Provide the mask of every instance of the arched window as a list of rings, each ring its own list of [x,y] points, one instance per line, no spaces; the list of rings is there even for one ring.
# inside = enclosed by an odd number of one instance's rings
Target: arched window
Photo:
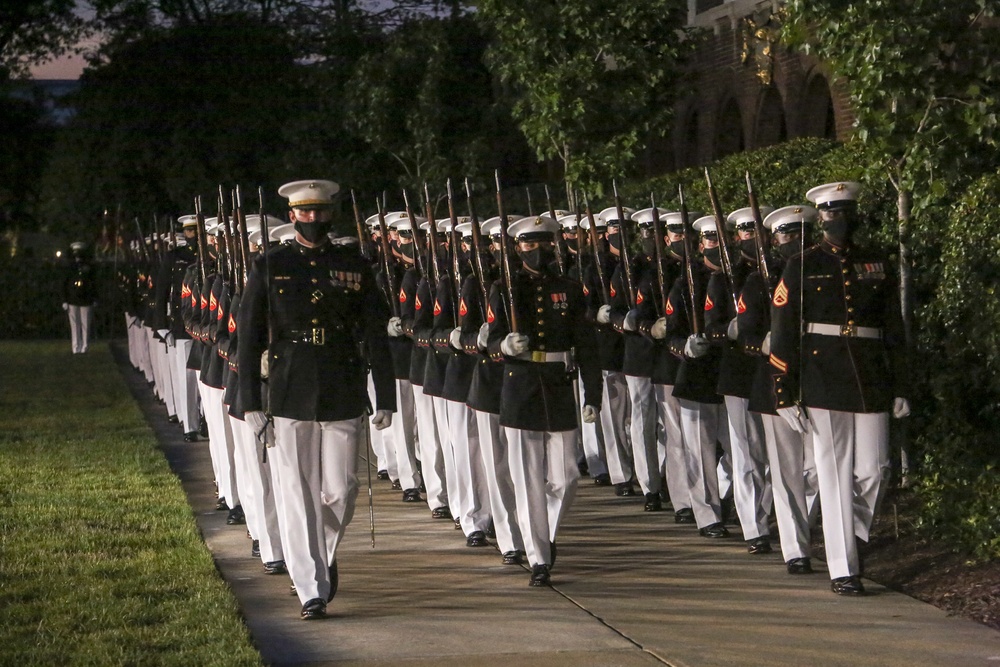
[[[774,88],[765,88],[761,97],[757,114],[755,134],[755,148],[761,148],[784,142],[787,138],[787,130],[782,102],[780,95]]]
[[[804,120],[803,124],[806,136],[836,139],[836,121],[833,103],[827,78],[820,74],[816,74],[809,81],[803,102]]]
[[[745,147],[742,119],[738,105],[735,99],[730,99],[725,103],[719,115],[716,131],[715,152],[713,159],[719,159],[729,155],[743,151]]]

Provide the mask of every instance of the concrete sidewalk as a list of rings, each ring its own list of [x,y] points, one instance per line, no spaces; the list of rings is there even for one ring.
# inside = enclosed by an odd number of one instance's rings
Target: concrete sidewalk
[[[821,562],[812,576],[788,576],[779,554],[749,557],[739,537],[716,541],[700,537],[693,526],[676,526],[671,512],[643,513],[641,498],[622,499],[584,479],[562,530],[552,588],[529,588],[527,568],[502,565],[496,548],[471,549],[450,521],[431,519],[426,503],[404,504],[386,481],[373,480],[377,545],[371,546],[364,461],[358,461],[362,486],[356,513],[339,553],[340,588],[325,621],[299,621],[300,602],[289,594],[288,576],[264,576],[259,559],[251,558],[245,527],[225,526],[225,513],[216,511],[207,442],[186,444],[140,376],[125,365],[122,370],[188,495],[207,544],[240,605],[263,660],[272,665],[543,665],[547,666],[648,665],[944,665],[951,666],[1000,664],[1000,633],[866,581],[867,597],[845,599],[832,594]]]

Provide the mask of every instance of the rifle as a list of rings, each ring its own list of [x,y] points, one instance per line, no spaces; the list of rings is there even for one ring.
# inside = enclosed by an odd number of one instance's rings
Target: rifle
[[[475,212],[468,177],[465,180],[465,188],[467,195],[467,205],[472,227],[472,239],[473,249],[472,253],[473,265],[475,271],[478,275],[478,281],[480,286],[481,308],[481,312],[484,323],[487,319],[488,295],[488,291],[486,283],[487,277],[483,264],[481,251],[482,245],[482,234],[478,219]]]
[[[414,254],[419,271],[422,277],[426,278],[431,286],[431,292],[433,295],[433,287],[432,276],[430,276],[424,262],[425,257],[424,253],[426,249],[423,245],[420,235],[420,231],[417,224],[417,220],[413,213],[408,198],[407,190],[403,188],[403,195],[406,213],[411,225],[411,231],[415,246],[415,250]]]
[[[395,285],[394,263],[391,259],[391,250],[389,244],[388,230],[382,205],[378,198],[376,198],[376,205],[381,239],[383,262],[389,295],[388,293],[391,311],[394,317],[399,317],[399,294]]]
[[[717,227],[717,235],[720,248],[720,255],[723,272],[729,288],[734,314],[738,312],[738,303],[739,297],[729,254],[729,243],[726,228],[726,220],[721,208],[708,168],[706,166],[705,174]]]
[[[451,225],[450,234],[453,285],[454,289],[453,310],[454,327],[459,327],[459,303],[461,299],[462,283],[460,260],[461,241],[457,229],[458,219],[454,209],[454,199],[450,177],[446,181],[449,216]]]
[[[231,282],[234,271],[233,257],[231,252],[232,248],[231,228],[229,219],[224,207],[224,199],[222,185],[218,186],[218,217],[221,227],[223,235],[223,245],[225,252],[225,261],[224,265],[225,269],[224,279]]]
[[[251,254],[249,246],[248,232],[248,228],[245,214],[243,213],[240,188],[238,184],[234,191],[234,215],[237,225],[237,232],[239,236],[239,244],[241,263],[240,279],[237,284],[237,293],[241,293],[246,284],[249,274],[251,261]],[[259,223],[263,226],[264,222],[262,217]]]
[[[690,223],[682,185],[678,185],[678,191],[681,219],[684,227],[685,249],[684,267],[688,290],[688,302],[692,333],[699,336],[703,330],[703,309],[698,309],[695,299],[695,286],[693,270],[694,238],[694,231]]]
[[[575,216],[576,220],[577,242],[576,262],[578,273],[578,278],[581,284],[584,284],[583,261],[583,255],[584,249],[587,244],[585,243],[586,237],[582,232],[581,221],[582,223],[582,212],[579,205],[579,198],[574,192]]]
[[[266,303],[267,337],[268,346],[266,354],[270,355],[273,350],[273,327],[271,293],[271,275],[269,263],[269,256],[270,244],[268,223],[265,213],[263,188],[258,185],[259,211],[261,230],[261,240],[264,270],[264,288]],[[264,399],[265,415],[268,422],[272,421],[270,394],[270,382],[264,381]],[[257,433],[258,438],[263,438],[264,433]],[[266,423],[264,430],[266,432]]]
[[[355,191],[351,188],[351,195],[353,212],[355,220],[361,255],[370,262],[373,258],[372,240],[365,230],[365,225],[363,221],[355,195]]]
[[[528,216],[530,217],[534,215],[532,208],[532,204],[531,199],[530,190],[529,186],[525,186],[526,199],[528,212]]]
[[[602,300],[602,305],[608,305],[610,302],[610,298],[603,268],[602,260],[600,252],[595,220],[589,202],[589,198],[585,193],[584,201],[588,222],[588,230],[595,264],[595,268],[601,292]]]
[[[499,172],[498,168],[495,172],[496,190],[496,198],[499,218],[501,237],[501,278],[507,293],[509,316],[508,322],[511,333],[516,333],[518,329],[517,322],[517,313],[514,289],[513,277],[511,272],[509,255],[508,234],[509,225],[503,201]]]
[[[657,271],[657,280],[660,293],[660,299],[654,299],[654,307],[657,317],[664,317],[665,303],[668,296],[666,292],[666,285],[663,262],[665,252],[664,249],[664,232],[662,222],[659,217],[659,213],[653,193],[650,193],[650,197],[653,233],[655,238],[654,241],[654,259],[656,263]]]
[[[134,219],[135,224],[138,234],[138,239],[140,250],[141,260],[148,265],[150,261],[149,252],[146,247],[145,238],[137,215]]]
[[[206,265],[207,259],[207,243],[205,221],[201,205],[201,196],[196,196],[194,200],[195,214],[197,226],[198,263],[202,286],[207,278],[207,269]]]
[[[627,294],[628,304],[630,309],[635,307],[636,299],[636,292],[632,272],[629,239],[627,233],[627,221],[618,191],[616,181],[613,179],[613,188],[616,210],[619,221],[619,233],[621,249],[621,259]]]
[[[433,278],[433,282],[429,282],[429,291],[432,298],[436,300],[436,290],[437,284],[440,280],[440,276],[441,268],[438,261],[440,244],[437,226],[427,185],[425,181],[424,185],[425,203],[426,218],[427,216],[431,253],[431,271]]]
[[[557,236],[555,240],[554,246],[558,268],[561,275],[566,275],[566,267],[559,236]],[[552,219],[558,223],[554,207],[551,198],[549,189],[546,183],[544,187],[549,214]]]
[[[758,264],[758,271],[763,281],[769,303],[773,298],[773,292],[769,268],[767,264],[767,255],[768,239],[758,201],[752,182],[750,172],[746,170],[746,179],[749,202],[754,221],[755,233],[755,242]]]

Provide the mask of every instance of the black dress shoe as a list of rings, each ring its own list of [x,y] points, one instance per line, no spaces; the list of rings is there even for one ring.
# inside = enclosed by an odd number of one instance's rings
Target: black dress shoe
[[[596,475],[593,479],[594,484],[598,486],[610,486],[611,482],[610,475],[606,473]]]
[[[794,558],[786,562],[787,572],[792,575],[807,574],[812,574],[813,570],[811,566],[811,562],[809,557],[800,557],[798,558]]]
[[[444,506],[433,509],[431,513],[432,518],[437,519],[450,519],[451,517],[449,508],[447,506]]]
[[[748,540],[747,543],[748,553],[752,555],[760,555],[772,553],[772,547],[769,538],[765,536],[761,536],[752,540]]]
[[[397,480],[393,480],[392,483],[391,488],[394,490],[402,490],[402,487],[400,482],[397,478]]]
[[[328,572],[330,583],[330,592],[326,601],[332,601],[336,594],[339,586],[339,574],[336,560],[329,567]]]
[[[704,537],[713,538],[724,538],[729,537],[729,532],[721,522],[716,522],[700,529],[699,534]]]
[[[168,423],[175,424],[179,422],[178,416],[174,415],[168,415],[167,420]]]
[[[635,492],[634,488],[631,482],[622,482],[624,483],[615,484],[615,492],[616,496],[623,497],[634,496]]]
[[[321,619],[326,617],[326,603],[320,598],[315,598],[308,601],[302,606],[301,617],[304,620],[312,620]]]
[[[736,511],[735,502],[734,498],[723,498],[721,501],[721,508],[722,524],[738,525],[739,519],[738,515]]]
[[[459,518],[455,518],[454,521],[454,528],[457,530],[462,530],[461,521]]]
[[[645,500],[644,511],[649,512],[658,511],[662,511],[662,504],[658,493],[647,493],[645,496]]]
[[[183,438],[184,442],[190,443],[199,441],[201,435],[196,431],[192,431],[184,434]]]
[[[199,433],[202,438],[208,438],[208,429],[207,422],[202,422],[199,429]]]
[[[529,585],[533,587],[550,586],[550,578],[549,567],[544,564],[539,564],[537,565],[533,565],[529,581]]]
[[[682,508],[675,511],[674,518],[675,523],[680,524],[694,524],[696,521],[692,508]]]
[[[227,525],[242,525],[246,523],[244,513],[241,506],[237,505],[229,511],[226,521]]]
[[[252,543],[251,554],[251,558],[259,558],[260,554],[259,541],[254,539]]]
[[[484,532],[485,532],[487,538],[494,539],[496,538],[496,534],[495,525],[492,519],[491,519]]]
[[[578,463],[578,470],[581,477],[589,476],[589,469],[588,465],[585,460]]]
[[[214,508],[218,511],[227,511],[230,509],[228,506],[224,497],[219,497],[217,501],[216,508]]]
[[[490,546],[483,531],[475,531],[468,535],[466,543],[467,547],[479,547]]]
[[[831,581],[831,590],[838,595],[851,596],[859,596],[864,595],[865,590],[860,578],[857,576],[838,577]]]
[[[287,573],[287,568],[284,560],[265,562],[263,565],[265,575],[274,575]]]
[[[504,565],[518,565],[522,563],[522,559],[523,555],[522,552],[514,550],[516,551],[509,551],[504,553],[502,557],[502,561]]]
[[[296,587],[293,582],[290,586],[290,594],[291,596],[295,596],[297,595],[297,591]]]
[[[403,491],[402,497],[402,501],[407,503],[418,502],[423,500],[418,489],[416,488],[411,488]]]
[[[377,474],[377,478],[380,480],[388,480],[389,478],[389,474],[387,470],[378,470]]]

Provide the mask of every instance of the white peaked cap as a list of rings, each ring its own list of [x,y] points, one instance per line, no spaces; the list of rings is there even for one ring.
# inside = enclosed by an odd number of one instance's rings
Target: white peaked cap
[[[603,210],[594,218],[603,221],[606,225],[612,222],[620,220],[617,209],[617,207],[610,207]],[[634,213],[634,209],[623,207],[622,210],[626,220],[630,219],[630,216]]]
[[[299,207],[328,205],[333,203],[333,198],[341,188],[337,183],[327,180],[302,180],[286,183],[277,190],[279,195],[289,200],[288,205],[292,208]]]
[[[558,222],[547,215],[541,216],[531,216],[522,218],[511,224],[508,228],[508,235],[514,238],[529,234],[542,233],[554,234],[559,230],[559,226]]]
[[[856,201],[860,193],[861,188],[861,184],[856,182],[835,182],[818,186],[811,189],[806,193],[806,199],[815,204],[820,209],[828,207],[837,202],[843,202]]]
[[[776,210],[769,214],[764,220],[764,226],[773,231],[780,231],[779,228],[785,225],[811,223],[815,222],[818,218],[818,210],[812,206],[804,205],[797,205],[793,206],[787,206]]]
[[[701,234],[717,232],[717,222],[714,215],[705,215],[697,219],[692,223],[692,227]]]
[[[732,227],[738,226],[742,224],[751,223],[755,222],[752,209],[748,206],[734,211],[729,214],[727,218],[727,226]],[[762,220],[774,210],[771,206],[760,206],[760,213]]]

